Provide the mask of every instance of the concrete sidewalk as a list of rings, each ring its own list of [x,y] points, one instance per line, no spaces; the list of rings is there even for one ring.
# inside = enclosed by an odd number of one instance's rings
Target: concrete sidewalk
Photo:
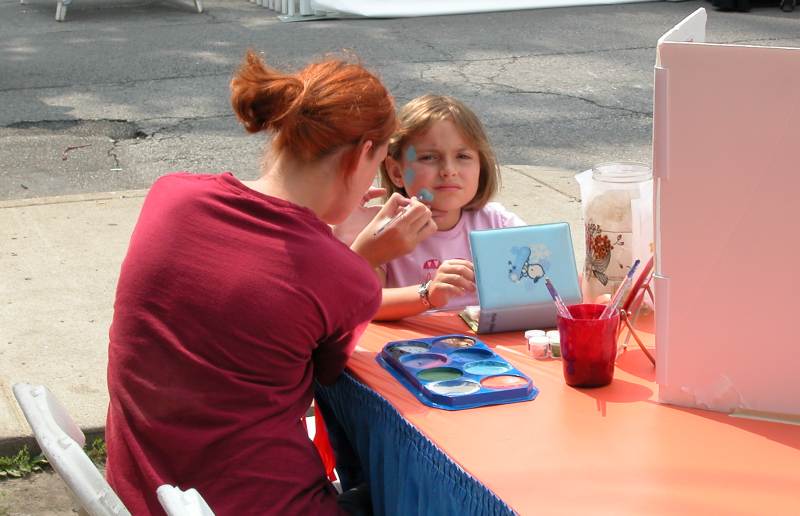
[[[32,442],[31,432],[13,396],[11,386],[18,382],[45,384],[59,398],[78,425],[90,434],[103,433],[108,399],[106,380],[108,331],[113,311],[114,292],[121,263],[146,190],[77,195],[0,202],[0,307],[0,393],[0,455],[7,455]],[[574,176],[578,171],[525,166],[505,166],[503,172],[503,188],[497,200],[531,224],[564,221],[571,225],[578,267],[583,263],[584,248],[578,189]]]

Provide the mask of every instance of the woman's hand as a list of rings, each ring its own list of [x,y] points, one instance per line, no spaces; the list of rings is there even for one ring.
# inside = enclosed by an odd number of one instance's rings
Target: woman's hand
[[[437,229],[435,222],[431,219],[431,211],[427,206],[416,199],[408,199],[399,194],[394,193],[372,219],[355,238],[350,247],[354,251],[368,260],[373,267],[377,267],[395,258],[406,254],[415,248],[418,243],[434,233]]]
[[[431,281],[428,287],[428,298],[433,308],[439,308],[444,306],[452,299],[463,295],[467,292],[474,292],[476,288],[475,281],[474,268],[471,261],[460,259],[451,259],[443,262],[438,268],[434,277]]]
[[[342,222],[332,227],[333,234],[347,246],[351,246],[358,235],[375,217],[381,210],[381,205],[365,206],[371,200],[383,196],[386,192],[385,188],[370,187],[361,200],[361,204],[354,209],[348,217]]]

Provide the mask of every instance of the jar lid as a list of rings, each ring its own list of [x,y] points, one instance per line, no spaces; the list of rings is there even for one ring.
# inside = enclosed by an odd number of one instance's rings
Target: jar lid
[[[546,331],[539,329],[532,329],[534,330],[529,330],[525,331],[524,335],[526,339],[529,339],[534,336],[542,336],[546,335]]]
[[[652,169],[647,165],[642,163],[626,161],[610,162],[598,164],[592,167],[592,178],[597,181],[616,183],[625,183],[642,182],[652,179]]]

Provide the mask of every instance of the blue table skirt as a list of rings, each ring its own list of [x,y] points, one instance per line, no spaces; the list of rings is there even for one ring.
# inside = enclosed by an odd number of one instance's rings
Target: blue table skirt
[[[316,399],[325,420],[337,460],[337,468],[343,489],[347,490],[367,480],[370,487],[374,513],[379,515],[506,515],[514,513],[504,502],[450,459],[445,453],[401,416],[399,412],[377,393],[359,382],[346,372],[333,386],[316,385]]]

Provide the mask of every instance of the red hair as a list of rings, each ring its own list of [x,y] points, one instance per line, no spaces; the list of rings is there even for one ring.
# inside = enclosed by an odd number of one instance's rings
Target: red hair
[[[393,100],[380,80],[361,65],[333,59],[311,64],[296,74],[285,74],[267,66],[255,52],[248,50],[243,63],[231,80],[231,102],[234,111],[248,132],[271,131],[275,134],[272,144],[275,153],[288,153],[295,159],[307,162],[314,162],[349,144],[354,148],[344,154],[341,165],[343,170],[350,170],[357,160],[356,145],[370,139],[377,147],[388,141],[397,125]]]

